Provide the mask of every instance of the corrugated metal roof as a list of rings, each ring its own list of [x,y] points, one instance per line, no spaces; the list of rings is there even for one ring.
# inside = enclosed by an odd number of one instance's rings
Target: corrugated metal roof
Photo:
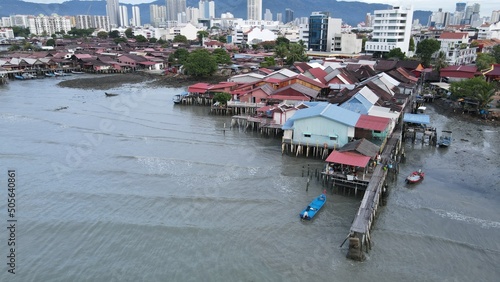
[[[390,119],[382,117],[373,116],[365,115],[361,115],[356,124],[356,127],[359,128],[367,129],[371,130],[384,131],[390,123]]]
[[[370,157],[361,155],[361,154],[356,153],[352,152],[345,152],[333,151],[328,157],[325,162],[329,162],[348,165],[361,167],[365,167],[368,163],[370,161]]]
[[[403,119],[404,122],[409,122],[419,124],[430,124],[430,117],[429,115],[421,114],[413,114],[405,113]]]
[[[308,118],[318,116],[322,116],[331,120],[339,122],[346,125],[354,127],[356,123],[359,118],[360,114],[342,108],[336,105],[330,104],[325,105],[321,104],[317,105],[317,106],[305,109],[298,110],[291,118],[291,120],[296,120]]]
[[[358,140],[350,142],[346,144],[341,148],[339,150],[340,152],[344,152],[353,151],[365,156],[367,156],[373,158],[377,155],[380,149],[380,147],[373,143],[363,138],[363,139]]]
[[[373,105],[370,101],[369,101],[362,95],[358,93],[359,94],[356,94],[347,101],[343,103],[343,104],[339,106],[345,109],[350,110],[357,113],[363,114],[367,114],[369,110]]]

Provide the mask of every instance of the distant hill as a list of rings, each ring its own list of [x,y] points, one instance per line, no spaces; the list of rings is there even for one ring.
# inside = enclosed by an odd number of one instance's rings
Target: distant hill
[[[282,13],[285,18],[285,8],[293,9],[295,17],[307,17],[314,11],[329,11],[332,18],[340,18],[346,23],[355,26],[359,23],[364,21],[367,13],[371,13],[375,10],[388,8],[391,5],[379,4],[370,4],[359,2],[349,2],[333,0],[268,0],[263,2],[263,13],[267,8],[272,12],[275,18],[277,13]],[[27,2],[20,0],[4,0],[0,2],[0,16],[8,16],[14,14],[31,14],[36,15],[41,14],[50,15],[55,13],[59,15],[79,15],[83,14],[96,15],[106,15],[106,0],[75,0],[64,2],[60,4],[42,4]],[[247,11],[246,6],[247,0],[216,0],[216,15],[220,16],[221,13],[230,12],[236,17],[241,18],[246,18]],[[151,3],[137,5],[140,7],[142,23],[149,23],[150,19],[149,10],[149,5],[153,4],[160,5],[165,5],[165,0],[158,0]],[[426,24],[431,13],[430,11],[414,11],[414,19],[419,19],[421,24]],[[199,0],[187,0],[187,6],[198,7]],[[121,4],[129,7],[129,15],[131,15],[131,4]]]

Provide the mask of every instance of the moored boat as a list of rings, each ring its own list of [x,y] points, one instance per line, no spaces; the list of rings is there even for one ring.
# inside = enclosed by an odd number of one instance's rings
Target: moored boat
[[[188,92],[182,92],[184,93],[174,95],[172,99],[174,103],[175,104],[179,104],[181,103],[183,98],[188,95]]]
[[[437,144],[440,147],[448,147],[451,145],[452,139],[452,131],[448,130],[442,130],[442,132]]]
[[[407,176],[406,180],[405,180],[407,184],[413,184],[421,182],[424,178],[424,172],[420,169],[417,171],[412,172],[409,176]]]
[[[105,95],[109,97],[113,96],[117,96],[120,94],[114,93],[105,92]]]
[[[326,196],[325,194],[321,194],[321,195],[314,199],[306,208],[301,211],[299,215],[301,219],[310,220],[316,215],[318,211],[322,208],[326,201]]]

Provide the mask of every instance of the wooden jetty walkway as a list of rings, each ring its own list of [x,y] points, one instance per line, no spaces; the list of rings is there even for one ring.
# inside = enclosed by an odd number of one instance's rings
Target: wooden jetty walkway
[[[398,163],[399,158],[402,152],[402,137],[401,130],[395,130],[389,139],[381,155],[383,164],[390,162],[394,164],[391,169],[384,165],[379,165],[375,167],[369,183],[366,188],[361,204],[351,226],[349,234],[342,244],[347,240],[349,241],[349,247],[347,257],[354,260],[363,261],[365,258],[363,247],[367,253],[370,248],[371,250],[372,242],[370,232],[374,221],[376,217],[378,208],[383,201],[381,202],[382,197],[386,195],[388,186],[387,179],[392,174],[394,180],[399,170]]]

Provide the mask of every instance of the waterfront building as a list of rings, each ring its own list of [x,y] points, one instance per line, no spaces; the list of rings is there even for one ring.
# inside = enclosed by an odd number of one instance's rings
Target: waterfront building
[[[247,0],[247,19],[250,20],[258,20],[258,21],[262,20],[262,0]]]
[[[106,5],[106,13],[109,18],[109,20],[111,27],[118,27],[120,24],[120,12],[119,1],[117,0],[107,0]]]
[[[413,7],[405,8],[397,6],[386,10],[375,10],[374,13],[373,30],[372,39],[365,43],[365,51],[372,54],[376,52],[382,53],[386,53],[395,48],[400,48],[403,53],[409,55],[409,46],[411,34],[411,28],[413,17]]]

